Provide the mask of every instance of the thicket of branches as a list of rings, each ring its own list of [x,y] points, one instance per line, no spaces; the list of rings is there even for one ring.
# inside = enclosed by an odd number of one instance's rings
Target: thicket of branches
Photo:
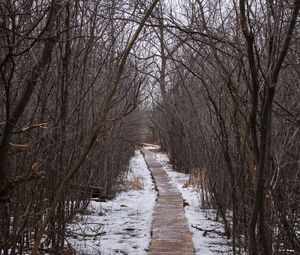
[[[156,130],[163,148],[167,151],[174,166],[197,176],[204,206],[216,209],[218,218],[224,222],[226,236],[231,239],[234,255],[246,250],[250,254],[295,254],[300,252],[299,224],[300,174],[300,135],[299,131],[300,117],[300,66],[299,37],[300,31],[299,16],[300,0],[286,1],[281,0],[263,1],[204,1],[196,0],[183,3],[185,12],[176,19],[162,11],[160,15],[160,31],[157,42],[162,47],[157,49],[160,53],[159,80],[161,97],[152,111],[153,126]]]
[[[48,252],[55,254],[64,254],[66,224],[87,204],[95,188],[99,196],[107,196],[113,194],[126,172],[129,160],[133,152],[140,111],[133,112],[145,96],[140,91],[149,78],[145,75],[148,63],[139,61],[138,57],[144,45],[137,40],[142,38],[143,26],[150,15],[158,0],[152,2],[87,0],[65,1],[22,0],[18,1],[5,0],[0,2],[0,79],[1,85],[0,118],[0,254],[21,254],[25,251],[34,254]]]
[[[224,222],[226,236],[231,239],[234,255],[246,250],[250,254],[294,254],[300,251],[299,225],[300,173],[300,137],[299,130],[300,118],[299,91],[300,71],[300,33],[299,16],[300,0],[289,1],[281,0],[256,1],[238,0],[194,0],[178,1],[177,7],[172,9],[171,1],[118,0],[77,0],[73,1],[53,0],[2,0],[0,6],[0,254],[21,254],[26,250],[36,254],[48,251],[57,254],[64,252],[65,228],[75,214],[89,202],[93,186],[101,196],[111,195],[126,172],[143,114],[137,107],[148,95],[152,95],[151,127],[176,168],[186,171],[197,177],[204,206],[216,209],[218,218]]]

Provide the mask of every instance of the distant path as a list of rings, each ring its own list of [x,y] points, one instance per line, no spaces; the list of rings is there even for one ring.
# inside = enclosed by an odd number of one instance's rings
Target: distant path
[[[149,255],[190,255],[194,254],[194,250],[191,233],[189,231],[187,221],[184,214],[183,207],[183,200],[178,190],[169,183],[170,179],[160,163],[156,160],[152,152],[146,149],[142,149],[145,155],[145,159],[148,164],[156,182],[159,194],[158,199],[155,206],[152,230],[152,241],[149,250]]]

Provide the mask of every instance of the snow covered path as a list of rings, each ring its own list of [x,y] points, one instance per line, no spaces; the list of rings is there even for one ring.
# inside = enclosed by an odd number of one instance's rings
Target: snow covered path
[[[180,254],[185,255],[194,254],[193,249],[197,255],[232,254],[228,240],[221,236],[223,229],[223,225],[214,220],[214,209],[201,209],[201,202],[199,190],[188,185],[186,185],[190,175],[174,171],[166,154],[158,152],[158,148],[149,145],[144,148],[145,157],[155,177],[155,167],[159,167],[166,180],[166,184],[162,185],[157,182],[160,196],[155,206],[155,200],[157,196],[148,167],[142,154],[138,150],[130,161],[130,169],[128,177],[128,183],[143,184],[135,190],[133,186],[128,187],[128,190],[118,194],[115,199],[104,202],[91,201],[85,213],[79,214],[75,222],[68,226],[68,235],[66,243],[72,246],[78,255],[94,255],[98,254],[105,255],[121,254],[126,255],[169,254]],[[171,231],[175,228],[179,228],[178,233],[183,229],[187,240],[188,246],[187,252],[181,252],[176,245],[176,252],[162,253],[164,252],[155,252],[154,249],[159,243],[159,239],[164,235],[162,231]],[[162,217],[160,221],[152,220],[155,216],[154,209],[157,210],[164,207],[170,207],[169,213]],[[164,199],[163,195],[168,189],[176,193],[176,197],[172,195]],[[182,212],[181,216],[174,219],[173,216],[177,214],[176,209]],[[177,201],[177,208],[170,205],[174,201]],[[167,228],[164,229],[163,222],[167,223]],[[170,239],[178,239],[178,236],[172,236]],[[186,206],[183,211],[183,200]],[[151,244],[151,228],[153,240]],[[173,240],[172,245],[176,244],[176,240]],[[152,164],[149,159],[150,155],[152,159]]]
[[[194,254],[194,249],[192,240],[192,236],[189,230],[186,217],[185,217],[183,209],[183,202],[182,197],[177,188],[170,183],[170,179],[160,163],[156,160],[152,152],[148,150],[143,150],[148,166],[154,177],[158,190],[158,197],[154,211],[152,231],[152,242],[149,250],[149,254],[157,255],[158,254],[163,255],[167,254],[178,255],[190,255]]]

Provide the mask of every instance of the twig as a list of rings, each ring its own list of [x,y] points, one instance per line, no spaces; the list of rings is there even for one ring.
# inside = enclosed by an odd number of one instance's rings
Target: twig
[[[198,225],[193,225],[193,223],[191,226],[196,229],[200,231],[204,231],[203,235],[204,237],[208,234],[206,233],[212,232],[219,228],[220,227],[216,227],[212,229],[204,229],[200,227],[196,226]]]

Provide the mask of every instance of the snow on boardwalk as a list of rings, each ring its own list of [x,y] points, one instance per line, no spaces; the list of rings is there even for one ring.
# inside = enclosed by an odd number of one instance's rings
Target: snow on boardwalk
[[[152,240],[149,251],[149,255],[165,255],[169,254],[176,255],[190,255],[194,254],[194,250],[193,246],[192,237],[187,224],[183,209],[183,200],[177,188],[176,188],[170,183],[170,179],[160,163],[156,160],[152,152],[148,150],[143,150],[147,162],[156,182],[159,193],[154,212],[152,231]]]

